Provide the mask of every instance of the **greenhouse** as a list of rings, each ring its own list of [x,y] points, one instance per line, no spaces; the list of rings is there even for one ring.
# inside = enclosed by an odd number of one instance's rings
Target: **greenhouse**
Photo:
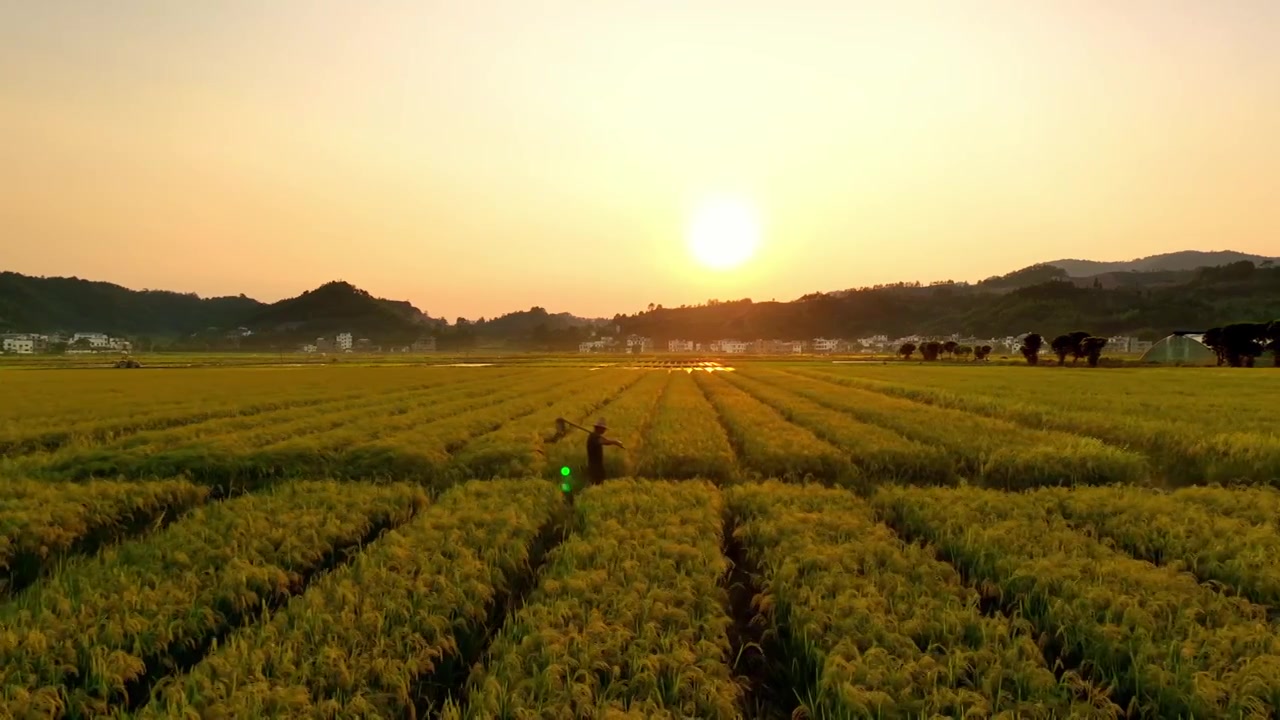
[[[1197,334],[1172,334],[1154,344],[1141,358],[1141,362],[1169,364],[1215,366],[1218,362],[1216,353],[1202,342],[1202,336]]]

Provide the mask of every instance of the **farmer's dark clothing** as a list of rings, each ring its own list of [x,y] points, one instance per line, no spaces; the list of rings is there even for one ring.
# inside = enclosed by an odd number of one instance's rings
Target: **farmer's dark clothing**
[[[605,477],[605,471],[603,457],[603,436],[597,433],[590,433],[587,439],[588,471],[588,477],[592,483],[599,483],[603,481]]]

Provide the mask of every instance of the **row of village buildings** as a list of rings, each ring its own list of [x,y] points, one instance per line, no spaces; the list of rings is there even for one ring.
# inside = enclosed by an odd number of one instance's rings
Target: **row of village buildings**
[[[300,349],[303,353],[354,352],[381,352],[385,349],[379,345],[374,345],[370,339],[364,338],[355,338],[351,332],[337,334],[334,338],[318,337],[315,342],[303,345]],[[434,336],[425,336],[408,345],[385,348],[386,352],[434,352],[437,348],[437,342]]]
[[[915,335],[892,339],[883,334],[855,339],[817,338],[809,340],[763,340],[745,341],[734,339],[724,339],[705,343],[682,339],[667,340],[665,350],[672,353],[744,354],[755,355],[814,354],[894,354],[906,343],[920,344],[933,340],[941,341],[954,340],[958,345],[976,347],[989,344],[997,355],[1015,353],[1025,335],[1010,336],[984,339],[954,335],[942,338]],[[655,344],[651,338],[633,335],[625,337],[602,337],[581,343],[578,350],[582,353],[613,353],[646,354],[655,352]],[[1106,351],[1117,354],[1140,353],[1151,347],[1153,343],[1126,336],[1116,336],[1108,339]]]
[[[127,352],[131,350],[131,343],[125,339],[98,332],[81,332],[68,335],[59,333],[50,334],[14,333],[0,335],[0,352],[7,354],[28,355],[48,352],[51,347],[65,346],[65,353]]]

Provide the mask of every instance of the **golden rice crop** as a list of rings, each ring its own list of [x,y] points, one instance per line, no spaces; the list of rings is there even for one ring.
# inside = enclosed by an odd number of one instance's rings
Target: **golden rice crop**
[[[734,452],[714,410],[689,374],[675,371],[671,376],[644,438],[644,446],[639,450],[636,474],[642,477],[676,479],[703,478],[724,481],[736,478],[737,470]]]
[[[42,481],[7,480],[0,484],[0,591],[28,584],[49,561],[78,547],[88,548],[120,539],[140,527],[166,517],[170,519],[203,502],[208,494],[208,489],[179,480],[132,483],[115,482],[61,483]]]
[[[0,455],[55,449],[64,445],[109,442],[138,432],[185,426],[203,422],[310,408],[322,413],[324,407],[457,383],[485,377],[475,372],[463,377],[445,369],[411,368],[340,369],[316,368],[298,372],[287,369],[208,369],[154,373],[42,372],[6,373],[7,400],[0,409]],[[490,378],[518,371],[492,368]]]
[[[753,371],[750,375],[742,372],[726,373],[723,377],[758,400],[770,406],[787,420],[806,429],[845,452],[850,462],[866,480],[874,482],[895,480],[936,484],[951,484],[956,478],[953,460],[943,449],[910,440],[890,430],[855,420],[848,415],[828,408],[776,386],[769,381],[778,374],[765,371]]]
[[[1274,608],[1280,606],[1280,532],[1273,523],[1258,524],[1217,514],[1206,507],[1179,501],[1172,495],[1128,487],[1087,488],[1047,493],[1045,503],[1054,503],[1072,523],[1111,540],[1135,557],[1175,568],[1188,570],[1202,580],[1220,583],[1254,601]]]
[[[1273,524],[1280,523],[1280,489],[1267,486],[1225,488],[1218,486],[1209,487],[1192,487],[1180,488],[1173,493],[1173,497],[1183,503],[1191,503],[1208,508],[1220,514],[1258,524]]]
[[[268,492],[204,506],[160,532],[104,550],[98,557],[75,563],[36,584],[0,608],[0,717],[48,716],[52,714],[91,717],[114,713],[130,688],[171,659],[171,654],[188,652],[263,604],[299,591],[306,574],[319,568],[337,551],[360,542],[378,528],[406,522],[426,501],[420,489],[410,486],[309,482],[288,484]]]
[[[235,488],[250,488],[278,478],[329,477],[343,479],[443,480],[453,452],[469,440],[501,426],[505,422],[564,395],[562,387],[573,379],[562,371],[532,371],[514,388],[504,379],[435,394],[403,406],[401,414],[390,413],[396,405],[380,405],[360,413],[338,413],[328,417],[301,421],[307,432],[294,427],[275,430],[252,428],[206,440],[195,440],[179,448],[154,453],[147,446],[126,453],[103,448],[96,459],[68,463],[66,471],[83,474],[121,474],[132,477],[188,475],[201,482],[223,484]],[[258,447],[261,443],[286,437],[281,441]]]
[[[1251,426],[1264,426],[1274,420],[1274,403],[1268,399],[1280,391],[1280,376],[1270,372],[1242,373],[1232,369],[1196,370],[1173,368],[1109,368],[1097,373],[1087,369],[1056,371],[1051,375],[1024,372],[1025,368],[929,365],[909,367],[865,364],[827,367],[827,372],[870,381],[941,389],[981,398],[989,398],[1064,410],[1107,414],[1123,410],[1123,414],[1193,425],[1212,432],[1228,432]]]
[[[460,383],[424,389],[413,388],[319,407],[299,407],[273,412],[202,422],[160,431],[143,432],[89,448],[71,446],[49,456],[33,456],[22,461],[32,472],[55,477],[85,478],[94,476],[161,477],[187,472],[200,475],[201,479],[220,479],[231,469],[259,464],[250,455],[259,448],[280,442],[304,442],[308,436],[350,427],[378,428],[413,427],[416,423],[406,415],[415,414],[418,425],[436,407],[461,398],[463,402],[490,395],[509,381],[501,377],[481,381],[465,378]]]
[[[1251,378],[1233,385],[1224,382],[1223,374],[1184,376],[1179,384],[1164,391],[1145,387],[1149,378],[1161,378],[1159,373],[1128,374],[1114,385],[1096,385],[1082,394],[1094,400],[1082,403],[1079,397],[1058,386],[1061,381],[1056,376],[1040,375],[1010,386],[1007,379],[995,396],[978,392],[968,383],[954,390],[905,382],[902,376],[891,382],[822,370],[821,375],[842,384],[934,405],[1015,421],[1033,427],[1073,433],[1144,451],[1163,476],[1177,483],[1226,482],[1250,482],[1280,484],[1280,436],[1274,429],[1274,409],[1257,408],[1252,423],[1245,412],[1251,402],[1264,403],[1269,391],[1280,392],[1280,387],[1268,373],[1251,374]],[[1215,394],[1230,398],[1230,403],[1213,408]],[[1188,396],[1187,405],[1179,404],[1178,395]],[[1196,390],[1187,392],[1189,382]]]
[[[412,521],[386,534],[344,567],[326,575],[263,622],[238,631],[186,675],[167,681],[138,718],[185,716],[216,717],[410,717],[429,708],[419,700],[420,689],[447,677],[449,669],[469,662],[503,599],[528,572],[539,538],[562,518],[567,507],[555,486],[539,480],[472,482],[449,491]]]
[[[908,488],[880,486],[873,501],[891,524],[906,536],[934,542],[975,584],[1034,623],[1057,647],[1057,655],[1087,668],[1093,682],[1114,687],[1118,704],[1143,717],[1233,717],[1271,715],[1280,707],[1280,638],[1261,607],[1202,586],[1191,575],[1130,558],[1070,527],[1044,497],[979,489]]]
[[[677,483],[620,479],[587,489],[575,503],[581,531],[551,553],[538,585],[524,607],[508,620],[487,654],[487,661],[470,678],[467,706],[449,705],[443,718],[544,718],[548,720],[599,717],[603,708],[626,708],[636,717],[736,718],[740,690],[729,670],[727,596],[718,583],[728,568],[721,550],[722,510],[720,495],[707,481]]]
[[[845,378],[802,369],[788,369],[785,377],[771,378],[778,386],[826,406],[847,413],[861,421],[885,427],[916,441],[944,449],[953,457],[961,474],[985,485],[1007,489],[1021,489],[1043,485],[1136,482],[1146,478],[1149,472],[1145,458],[1091,438],[1032,429],[979,415],[967,414],[858,389],[847,385]]]
[[[851,481],[856,475],[845,455],[804,428],[791,424],[774,410],[721,378],[722,373],[698,373],[695,379],[717,411],[739,454],[739,460],[751,474],[760,477],[800,480],[810,476],[830,481]]]
[[[735,533],[759,574],[756,604],[771,618],[790,656],[803,659],[803,680],[813,685],[800,690],[805,717],[960,717],[1005,715],[1019,718],[1116,717],[1120,709],[1072,673],[1055,679],[1024,621],[982,615],[976,593],[964,585],[958,573],[919,545],[906,544],[876,520],[866,502],[842,490],[768,482],[737,486],[726,491],[726,501],[738,524]]]

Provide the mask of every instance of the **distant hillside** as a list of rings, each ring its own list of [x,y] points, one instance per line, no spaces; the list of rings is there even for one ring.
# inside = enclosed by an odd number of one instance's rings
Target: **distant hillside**
[[[566,312],[553,314],[541,307],[535,306],[529,310],[510,313],[476,323],[480,336],[507,337],[531,336],[536,332],[554,332],[574,328],[590,328],[607,324],[608,320],[581,318]]]
[[[338,281],[325,284],[315,289],[261,308],[241,320],[239,324],[263,336],[265,340],[308,340],[323,336],[329,337],[342,332],[349,332],[381,342],[410,343],[439,324],[408,302],[379,299],[348,283]]]
[[[1160,254],[1123,262],[1110,262],[1074,259],[1057,260],[1042,264],[1063,269],[1068,276],[1076,278],[1090,277],[1107,273],[1170,271],[1192,271],[1202,267],[1218,267],[1237,262],[1246,261],[1259,265],[1266,262],[1280,264],[1280,258],[1261,256],[1231,251],[1182,251],[1172,253]]]
[[[39,278],[0,272],[0,331],[100,331],[132,337],[169,338],[164,347],[199,349],[286,349],[346,331],[381,346],[407,345],[424,336],[434,336],[443,351],[481,346],[568,351],[598,332],[612,334],[614,329],[664,340],[769,339],[960,334],[993,337],[1036,331],[1049,336],[1081,329],[1102,334],[1134,334],[1152,338],[1176,329],[1219,326],[1233,322],[1280,319],[1280,267],[1262,259],[1189,270],[1109,271],[1076,278],[1069,270],[1047,262],[976,283],[912,282],[807,295],[793,302],[711,301],[702,306],[653,309],[610,319],[586,319],[535,307],[486,320],[450,322],[430,317],[408,302],[380,299],[346,282],[331,282],[300,295],[268,305],[246,297],[201,298],[193,294],[131,290],[115,285],[72,278]],[[1167,257],[1223,259],[1223,253],[1177,253]],[[1166,261],[1147,257],[1141,261],[1162,266]],[[1090,263],[1092,270],[1113,264]]]
[[[61,277],[33,277],[11,272],[0,272],[0,331],[59,331],[68,332],[97,331],[123,335],[176,335],[192,333],[210,327],[234,327],[238,321],[263,306],[257,301],[244,296],[235,297],[201,298],[197,295],[155,290],[134,291],[111,283]]]
[[[1189,273],[1183,282],[1150,286],[1129,286],[1075,281],[1038,268],[1011,274],[1008,288],[997,291],[982,284],[943,283],[926,286],[910,284],[810,295],[793,302],[717,302],[691,307],[658,309],[614,318],[624,332],[650,336],[661,342],[674,338],[707,341],[730,337],[742,340],[842,337],[963,334],[984,337],[999,337],[1032,331],[1051,336],[1081,329],[1102,334],[1131,334],[1154,339],[1177,329],[1209,327],[1243,321],[1265,321],[1280,318],[1280,267],[1260,268],[1246,261],[1219,267],[1208,267]]]

